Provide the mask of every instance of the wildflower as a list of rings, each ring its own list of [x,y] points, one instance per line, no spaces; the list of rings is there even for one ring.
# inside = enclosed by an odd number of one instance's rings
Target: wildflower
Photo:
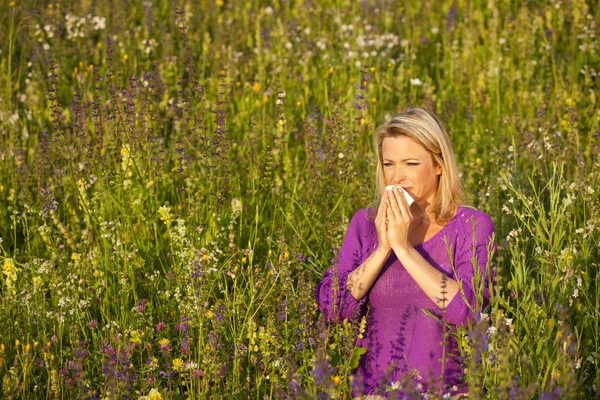
[[[579,290],[577,287],[574,291],[574,293],[572,295],[573,298],[577,298],[579,295]]]
[[[261,88],[261,84],[259,82],[255,82],[252,87],[252,90],[256,93],[258,93],[259,92]]]
[[[135,330],[130,333],[130,342],[134,343],[141,344],[142,340],[143,332],[141,334],[139,331]]]
[[[498,329],[494,326],[490,326],[488,329],[488,333],[491,335],[492,335],[496,334],[497,330]]]
[[[170,347],[169,340],[166,338],[164,338],[159,341],[160,349],[162,352],[166,352],[165,353],[170,351]]]
[[[242,204],[239,198],[233,198],[231,203],[232,209],[232,214],[233,218],[237,218],[241,213],[242,211]]]
[[[418,78],[417,78],[412,79],[411,77],[410,82],[410,84],[413,86],[420,86],[422,85],[422,81]]]
[[[97,321],[95,320],[91,320],[90,322],[89,320],[88,326],[92,328],[95,328],[97,325]]]
[[[179,371],[183,369],[184,363],[182,359],[181,358],[177,358],[172,361],[172,366],[174,371]]]
[[[170,222],[173,217],[170,213],[171,208],[166,206],[167,205],[163,205],[163,206],[159,208],[158,212],[160,216],[160,219],[167,224]]]
[[[153,389],[155,388],[151,389],[147,397],[146,396],[147,400],[162,400],[163,398],[161,394],[155,389]]]
[[[3,273],[6,277],[6,284],[8,294],[16,295],[16,286],[17,274],[18,270],[14,263],[12,258],[5,258],[4,263],[3,269]]]

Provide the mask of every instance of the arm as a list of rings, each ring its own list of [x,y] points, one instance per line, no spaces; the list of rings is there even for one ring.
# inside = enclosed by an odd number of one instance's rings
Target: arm
[[[346,318],[351,319],[359,316],[361,308],[367,299],[363,298],[357,301],[353,296],[347,285],[348,277],[353,271],[370,262],[373,257],[373,254],[363,264],[362,255],[362,251],[363,243],[359,227],[361,216],[356,212],[350,223],[344,238],[336,263],[329,269],[324,274],[322,279],[316,287],[316,299],[320,310],[326,317],[328,321],[339,322]]]
[[[451,278],[447,277],[445,290],[441,287],[444,273],[435,268],[426,260],[421,255],[414,247],[401,247],[393,250],[402,264],[416,282],[425,293],[440,309],[448,306],[450,301],[455,297],[459,290],[459,286],[457,281]],[[445,295],[441,292],[445,291]]]
[[[453,255],[454,265],[454,279],[446,278],[445,296],[442,292],[441,283],[444,274],[427,262],[408,242],[408,230],[412,221],[412,215],[403,196],[390,197],[391,206],[387,214],[390,221],[391,228],[388,232],[388,239],[391,246],[401,263],[421,288],[435,304],[446,310],[445,318],[450,324],[466,326],[468,319],[472,319],[475,311],[477,311],[489,301],[488,279],[488,252],[494,246],[491,239],[494,229],[491,219],[484,213],[477,213],[472,225],[463,232],[463,240],[457,243],[458,247]],[[483,305],[476,304],[477,300],[476,291],[482,293],[484,300]],[[447,301],[441,301],[445,297]],[[492,277],[491,270],[489,276]]]
[[[366,294],[379,274],[391,251],[378,247],[361,265],[350,273],[347,278],[346,285],[347,290],[349,290],[353,298],[358,301],[362,299]]]
[[[495,245],[493,241],[494,227],[493,222],[487,214],[480,213],[477,218],[473,218],[464,235],[462,243],[458,243],[459,247],[455,249],[454,260],[454,274],[459,284],[459,292],[448,302],[446,310],[446,319],[450,324],[467,326],[469,320],[474,321],[476,313],[488,305],[490,297],[490,289],[489,284],[494,280],[494,272],[491,267],[490,259],[495,249]]]

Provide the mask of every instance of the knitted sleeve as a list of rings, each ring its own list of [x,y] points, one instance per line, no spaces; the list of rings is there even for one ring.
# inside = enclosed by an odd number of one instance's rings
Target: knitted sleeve
[[[475,313],[480,312],[490,301],[489,283],[493,282],[494,274],[492,268],[487,262],[495,249],[495,245],[492,239],[494,231],[494,226],[490,217],[482,212],[476,212],[463,227],[462,238],[458,240],[454,258],[455,278],[459,284],[459,291],[446,306],[446,319],[449,324],[467,326],[469,320],[474,323]],[[477,297],[482,301],[476,302]]]
[[[361,237],[361,225],[364,220],[364,215],[359,211],[353,217],[345,234],[341,248],[335,263],[331,268],[325,271],[321,280],[316,288],[316,300],[321,311],[329,322],[340,322],[346,319],[357,319],[361,317],[361,310],[367,296],[363,297],[360,301],[356,301],[352,296],[346,285],[348,275],[362,263],[362,253],[363,241]]]

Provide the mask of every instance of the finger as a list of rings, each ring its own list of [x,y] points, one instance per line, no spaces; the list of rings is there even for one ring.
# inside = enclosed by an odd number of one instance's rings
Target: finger
[[[391,197],[390,205],[391,205],[392,210],[396,216],[400,217],[402,213],[401,214],[401,210],[399,206],[399,201],[401,201],[397,198],[399,197],[398,190],[401,190],[397,188],[392,189],[393,194],[389,197]]]
[[[396,219],[396,217],[391,207],[388,207],[387,210],[387,216],[388,222],[391,221],[395,221]]]
[[[378,208],[377,213],[376,219],[380,219],[381,220],[384,216],[385,218],[385,205],[386,195],[384,192],[384,195],[381,200]]]
[[[407,220],[412,220],[412,215],[410,211],[410,207],[409,207],[404,193],[399,188],[399,193],[397,193],[397,197],[399,197],[398,201],[399,203],[399,207],[401,211],[403,218]]]

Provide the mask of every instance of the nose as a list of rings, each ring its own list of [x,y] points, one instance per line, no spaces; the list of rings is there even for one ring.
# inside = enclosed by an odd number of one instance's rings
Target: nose
[[[404,169],[400,166],[396,166],[393,171],[390,184],[399,185],[406,179],[406,175]]]

